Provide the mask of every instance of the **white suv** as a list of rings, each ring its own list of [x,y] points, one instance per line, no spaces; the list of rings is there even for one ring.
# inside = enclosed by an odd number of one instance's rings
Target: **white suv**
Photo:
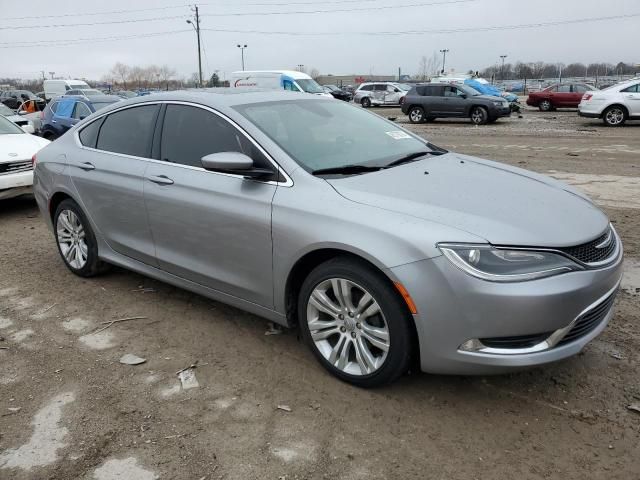
[[[584,117],[595,118],[602,118],[605,124],[609,126],[621,126],[628,120],[640,120],[640,76],[634,79],[620,83],[600,91],[589,91],[584,94],[578,107],[579,115]]]
[[[356,103],[360,103],[364,108],[368,108],[372,106],[389,105],[401,105],[404,98],[410,89],[411,85],[393,82],[372,82],[361,84],[355,92],[353,100]]]

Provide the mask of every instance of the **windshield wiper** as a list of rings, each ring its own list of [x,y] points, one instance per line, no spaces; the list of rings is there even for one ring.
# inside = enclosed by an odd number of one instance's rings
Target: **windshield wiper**
[[[426,151],[415,152],[395,160],[386,165],[385,168],[389,168],[416,160],[422,157],[429,155],[434,156],[443,155],[446,151],[434,150]]]
[[[371,172],[380,170],[382,167],[378,166],[356,165],[347,165],[335,167],[319,169],[311,172],[314,175],[334,174],[347,175],[363,173]]]

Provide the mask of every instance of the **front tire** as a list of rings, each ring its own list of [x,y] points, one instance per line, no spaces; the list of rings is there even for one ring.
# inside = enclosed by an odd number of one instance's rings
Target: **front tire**
[[[626,121],[627,117],[627,113],[623,107],[616,105],[614,105],[607,108],[603,113],[603,120],[606,125],[612,127],[616,127],[624,125]]]
[[[361,106],[364,108],[370,108],[371,106],[371,101],[368,97],[364,97],[361,101]]]
[[[416,124],[425,122],[426,118],[425,113],[423,108],[418,106],[414,106],[409,110],[408,114],[410,122]]]
[[[68,199],[61,202],[57,208],[53,218],[54,231],[59,252],[66,266],[75,274],[82,277],[89,277],[94,276],[106,270],[107,265],[99,259],[98,254],[97,241],[85,214],[75,201]]]
[[[303,337],[320,363],[332,374],[342,380],[360,387],[376,387],[392,382],[407,371],[412,353],[412,330],[410,326],[411,318],[407,308],[387,278],[377,270],[364,262],[339,256],[316,267],[303,282],[298,300],[298,316]]]
[[[470,118],[472,122],[476,125],[485,125],[488,121],[489,118],[487,110],[483,107],[474,107],[470,114]]]

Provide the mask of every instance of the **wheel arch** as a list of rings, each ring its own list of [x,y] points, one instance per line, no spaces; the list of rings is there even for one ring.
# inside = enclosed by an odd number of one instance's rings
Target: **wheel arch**
[[[315,267],[334,258],[340,257],[352,259],[363,263],[381,273],[400,300],[405,309],[407,316],[411,318],[409,325],[412,333],[413,351],[415,357],[412,361],[412,365],[419,365],[420,357],[420,351],[418,341],[418,334],[415,319],[396,284],[397,280],[390,276],[390,270],[383,266],[363,252],[355,252],[335,246],[320,248],[307,252],[298,259],[290,270],[285,283],[285,296],[286,318],[289,326],[297,326],[298,322],[297,313],[297,301],[302,283]]]
[[[51,220],[53,221],[53,218],[58,207],[64,200],[68,199],[72,200],[77,203],[77,202],[71,195],[66,192],[62,191],[57,191],[49,200],[48,205],[48,209]]]
[[[613,107],[617,107],[621,108],[624,112],[625,113],[625,117],[628,119],[630,115],[629,109],[622,103],[617,103],[617,102],[606,106],[602,111],[600,115],[600,118],[604,118],[605,112],[611,108]]]

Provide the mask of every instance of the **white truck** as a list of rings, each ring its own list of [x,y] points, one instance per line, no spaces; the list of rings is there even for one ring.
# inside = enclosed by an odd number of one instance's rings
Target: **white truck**
[[[230,86],[232,88],[263,89],[286,90],[309,93],[325,97],[333,98],[330,94],[325,92],[321,86],[307,74],[298,71],[280,70],[270,70],[266,71],[239,71],[231,73]]]
[[[44,87],[45,99],[48,101],[58,96],[64,95],[67,91],[77,89],[90,89],[91,87],[85,82],[81,80],[44,80]]]

